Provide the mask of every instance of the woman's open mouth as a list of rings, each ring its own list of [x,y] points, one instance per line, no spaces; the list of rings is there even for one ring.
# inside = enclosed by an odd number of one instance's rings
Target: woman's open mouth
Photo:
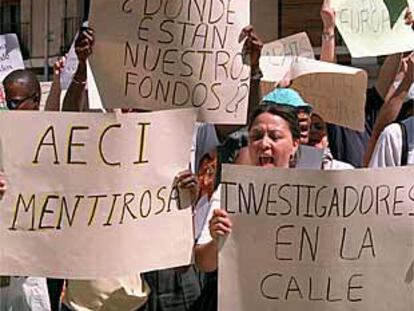
[[[268,165],[274,166],[274,157],[269,155],[260,155],[259,158],[259,165],[262,166],[270,166]]]

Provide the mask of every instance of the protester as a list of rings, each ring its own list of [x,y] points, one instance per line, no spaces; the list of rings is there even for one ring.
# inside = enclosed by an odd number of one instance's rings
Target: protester
[[[216,310],[216,303],[217,277],[215,273],[205,275],[200,273],[196,266],[191,266],[186,269],[170,269],[145,273],[144,277],[151,287],[152,291],[145,309],[149,311],[174,310],[180,311],[185,310]],[[198,185],[200,190],[195,206],[195,214],[204,204],[208,205],[212,193],[217,185],[220,174],[220,165],[225,157],[230,157],[240,148],[239,139],[242,135],[243,131],[240,126],[226,125],[198,124],[196,132],[194,162],[195,171],[199,179]],[[260,90],[259,86],[261,75],[259,60],[263,44],[253,28],[249,26],[242,30],[241,37],[246,39],[243,50],[244,55],[251,67],[251,85],[249,97],[249,113],[251,114],[260,101]],[[203,169],[209,170],[209,174],[204,174]],[[186,177],[190,176],[189,172],[185,172]]]
[[[410,165],[414,165],[414,117],[411,117],[406,120],[388,125],[381,134],[377,142],[370,161],[369,166],[374,168],[403,166]]]
[[[349,164],[355,167],[362,167],[364,164],[364,153],[367,149],[372,132],[380,110],[385,100],[390,96],[389,92],[399,68],[401,58],[401,54],[397,53],[386,58],[380,69],[375,85],[367,90],[367,96],[365,110],[365,130],[360,132],[334,124],[328,124],[328,139],[330,143],[330,148],[334,158]],[[322,61],[336,63],[335,42],[335,27],[336,13],[330,5],[330,0],[325,0],[322,6],[321,15],[323,26],[321,56]]]
[[[291,99],[283,99],[284,104],[280,105],[286,109],[293,109],[298,117],[301,133],[300,144],[308,145],[311,120],[312,106],[304,102],[300,97],[298,93],[293,90],[283,91],[280,94],[277,89],[272,91],[263,98],[264,101],[276,103],[277,102],[281,103],[280,98],[277,97],[291,96]],[[329,1],[325,0],[322,5],[320,13],[323,24],[321,56],[321,61],[333,62],[335,59],[335,12],[331,6]],[[233,158],[233,162],[237,164],[249,164],[249,153],[246,147],[247,143],[247,138],[238,145],[241,146],[240,150]],[[283,79],[276,87],[287,90],[292,82],[288,79]]]
[[[309,141],[309,134],[311,122],[311,118],[312,106],[304,101],[297,91],[289,88],[278,88],[266,95],[263,99],[263,103],[266,104],[272,103],[277,105],[286,110],[292,110],[296,115],[299,122],[300,130],[300,143],[306,145]]]
[[[317,113],[313,113],[311,117],[311,125],[310,130],[309,141],[308,145],[316,148],[324,150],[322,161],[322,169],[325,170],[353,169],[354,167],[347,163],[334,159],[330,150],[329,145],[327,129],[327,126],[323,119]]]
[[[276,106],[278,110],[284,111],[295,114],[297,118],[299,123],[300,133],[300,144],[306,145],[309,140],[310,123],[311,118],[310,117],[312,109],[312,106],[305,102],[299,94],[299,93],[292,89],[288,88],[277,88],[263,98],[263,105],[272,105]],[[248,151],[248,147],[243,147],[240,151],[236,159],[235,163],[240,164],[249,164],[250,158],[250,152]],[[291,166],[294,166],[294,161],[291,161]]]
[[[70,310],[74,311],[97,310],[137,310],[143,306],[147,301],[150,290],[147,283],[143,281],[139,273],[136,273],[122,278],[91,280],[72,280],[48,279],[48,284],[53,310]],[[88,110],[85,91],[86,83],[86,62],[88,58],[92,53],[94,40],[93,30],[89,28],[82,28],[75,42],[75,51],[79,60],[78,65],[67,92],[63,101],[62,110],[67,111],[81,111]],[[55,66],[55,71],[56,80],[60,73],[63,63],[60,63]],[[60,81],[55,88],[60,90]],[[56,109],[56,100],[53,105]]]
[[[398,87],[392,89],[387,99],[381,108],[377,119],[374,125],[373,131],[364,157],[364,164],[366,165],[370,161],[374,147],[381,133],[387,125],[395,121],[397,121],[402,108],[404,106],[404,102],[410,102],[409,93],[414,81],[414,54],[411,54],[402,60],[401,72],[400,73],[402,81],[397,82]]]
[[[270,104],[265,104],[260,106],[252,116],[248,127],[249,131],[249,139],[248,143],[249,157],[251,161],[251,165],[272,168],[288,168],[299,146],[300,137],[301,139],[299,124],[296,114],[291,111],[285,110],[281,110],[278,105]],[[218,265],[217,258],[219,242],[219,238],[225,236],[231,232],[231,222],[226,212],[220,209],[219,189],[213,197],[211,204],[209,219],[204,227],[201,235],[197,242],[195,249],[195,261],[202,271],[210,272],[216,270]]]
[[[0,310],[38,311],[50,311],[51,309],[46,281],[46,278],[32,277],[18,277],[0,276]],[[40,105],[41,93],[40,83],[33,72],[23,69],[12,72],[6,76],[3,82],[6,100],[6,104],[9,110],[38,110]],[[0,181],[0,194],[3,195],[7,188],[7,178],[2,171]],[[8,146],[2,146],[4,149]]]
[[[398,54],[387,58],[382,67],[375,86],[367,90],[367,97],[365,109],[365,129],[363,133],[337,125],[329,124],[328,127],[328,132],[331,149],[334,157],[340,160],[351,164],[356,167],[363,167],[363,155],[368,146],[368,142],[372,133],[374,124],[378,116],[380,110],[384,102],[385,95],[388,92],[380,90],[380,85],[384,85],[383,90],[388,90],[392,83],[394,75],[392,70],[385,69],[389,66],[397,69],[399,65],[395,65],[394,59],[398,59]],[[390,82],[388,83],[383,83],[383,78]],[[392,77],[392,79],[387,78]]]
[[[7,109],[12,110],[38,110],[40,105],[41,91],[40,84],[36,78],[35,74],[28,70],[20,69],[12,72],[4,79],[3,83],[5,92]]]
[[[204,281],[204,275],[193,265],[170,269],[158,270],[145,273],[141,275],[151,290],[146,303],[139,311],[156,311],[169,310],[167,311],[195,310],[195,304],[201,293]],[[190,170],[185,170],[178,173],[176,177],[175,183],[178,187],[184,198],[185,196],[184,191],[188,192],[190,200],[191,208],[195,207],[200,195],[200,189],[197,176]]]

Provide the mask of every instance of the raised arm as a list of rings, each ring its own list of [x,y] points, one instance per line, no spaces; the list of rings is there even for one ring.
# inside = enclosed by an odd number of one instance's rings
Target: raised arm
[[[94,41],[94,36],[92,28],[83,27],[80,32],[75,42],[75,50],[79,61],[77,69],[74,75],[71,83],[65,96],[63,103],[63,111],[83,111],[87,110],[87,107],[84,107],[83,103],[86,97],[85,86],[86,88],[87,72],[87,66],[86,62],[89,56],[92,54]]]
[[[322,61],[336,63],[336,58],[335,47],[336,49],[335,40],[335,24],[336,14],[334,10],[331,6],[331,0],[325,0],[323,4],[320,12],[323,25],[322,40],[320,60]]]
[[[380,69],[377,80],[375,84],[375,87],[378,93],[381,97],[385,101],[389,100],[390,98],[396,90],[393,86],[394,81],[400,68],[402,57],[401,53],[391,55],[387,56],[383,64]]]
[[[229,218],[227,213],[223,210],[219,209],[215,209],[213,212],[213,216],[209,222],[209,228],[211,239],[208,243],[196,245],[195,248],[195,260],[197,265],[201,271],[206,272],[210,272],[215,271],[218,267],[218,256],[220,240],[222,238],[224,238],[230,234],[232,229],[232,223]]]
[[[54,64],[53,69],[53,77],[52,84],[49,95],[46,101],[45,110],[46,111],[59,111],[60,109],[61,86],[60,80],[61,76],[61,73],[65,65],[66,60],[65,57],[61,57],[61,58],[57,60]]]
[[[410,88],[414,80],[414,55],[412,54],[404,61],[408,64],[406,66],[407,68],[402,82],[397,89],[391,96],[388,101],[386,100],[380,111],[377,119],[375,123],[371,137],[368,144],[367,150],[364,156],[364,166],[367,166],[370,160],[377,141],[381,133],[384,129],[388,125],[396,120],[403,104],[405,98],[408,94]]]
[[[251,114],[255,111],[257,106],[260,104],[261,98],[260,83],[262,75],[259,64],[261,53],[263,47],[263,43],[257,34],[252,26],[247,26],[242,30],[241,37],[247,37],[243,49],[244,54],[249,56],[249,60],[251,68],[250,90],[249,95],[248,120]],[[238,130],[242,126],[238,125],[216,125],[216,129],[218,137],[222,141],[230,134]]]

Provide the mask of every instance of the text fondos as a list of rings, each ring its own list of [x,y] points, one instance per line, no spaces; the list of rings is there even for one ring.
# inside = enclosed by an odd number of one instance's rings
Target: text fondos
[[[248,24],[248,3],[231,0],[181,0],[177,1],[165,0],[145,1],[123,0],[117,5],[108,1],[96,8],[92,7],[92,22],[97,31],[96,44],[101,47],[92,57],[92,69],[106,107],[122,106],[154,110],[189,107],[199,108],[199,120],[217,123],[241,123],[245,122],[249,93],[250,70],[242,51],[242,43],[238,40],[242,28]],[[98,30],[107,23],[102,10],[112,10],[114,21],[117,25],[112,32],[105,32],[101,41]],[[109,92],[111,75],[106,74],[109,68],[118,73]],[[108,58],[103,55],[112,52],[115,57]]]

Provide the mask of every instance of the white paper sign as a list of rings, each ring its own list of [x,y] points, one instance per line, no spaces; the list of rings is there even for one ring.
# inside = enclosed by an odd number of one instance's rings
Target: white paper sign
[[[25,68],[18,40],[16,34],[2,34],[0,37],[0,82],[11,72],[17,69],[23,69]]]
[[[353,57],[358,58],[392,54],[395,53],[409,51],[414,49],[414,33],[410,26],[404,24],[404,15],[407,10],[402,10],[400,17],[394,25],[392,25],[389,12],[383,0],[332,0],[332,6],[336,12],[336,25]],[[413,1],[408,1],[412,4]]]

